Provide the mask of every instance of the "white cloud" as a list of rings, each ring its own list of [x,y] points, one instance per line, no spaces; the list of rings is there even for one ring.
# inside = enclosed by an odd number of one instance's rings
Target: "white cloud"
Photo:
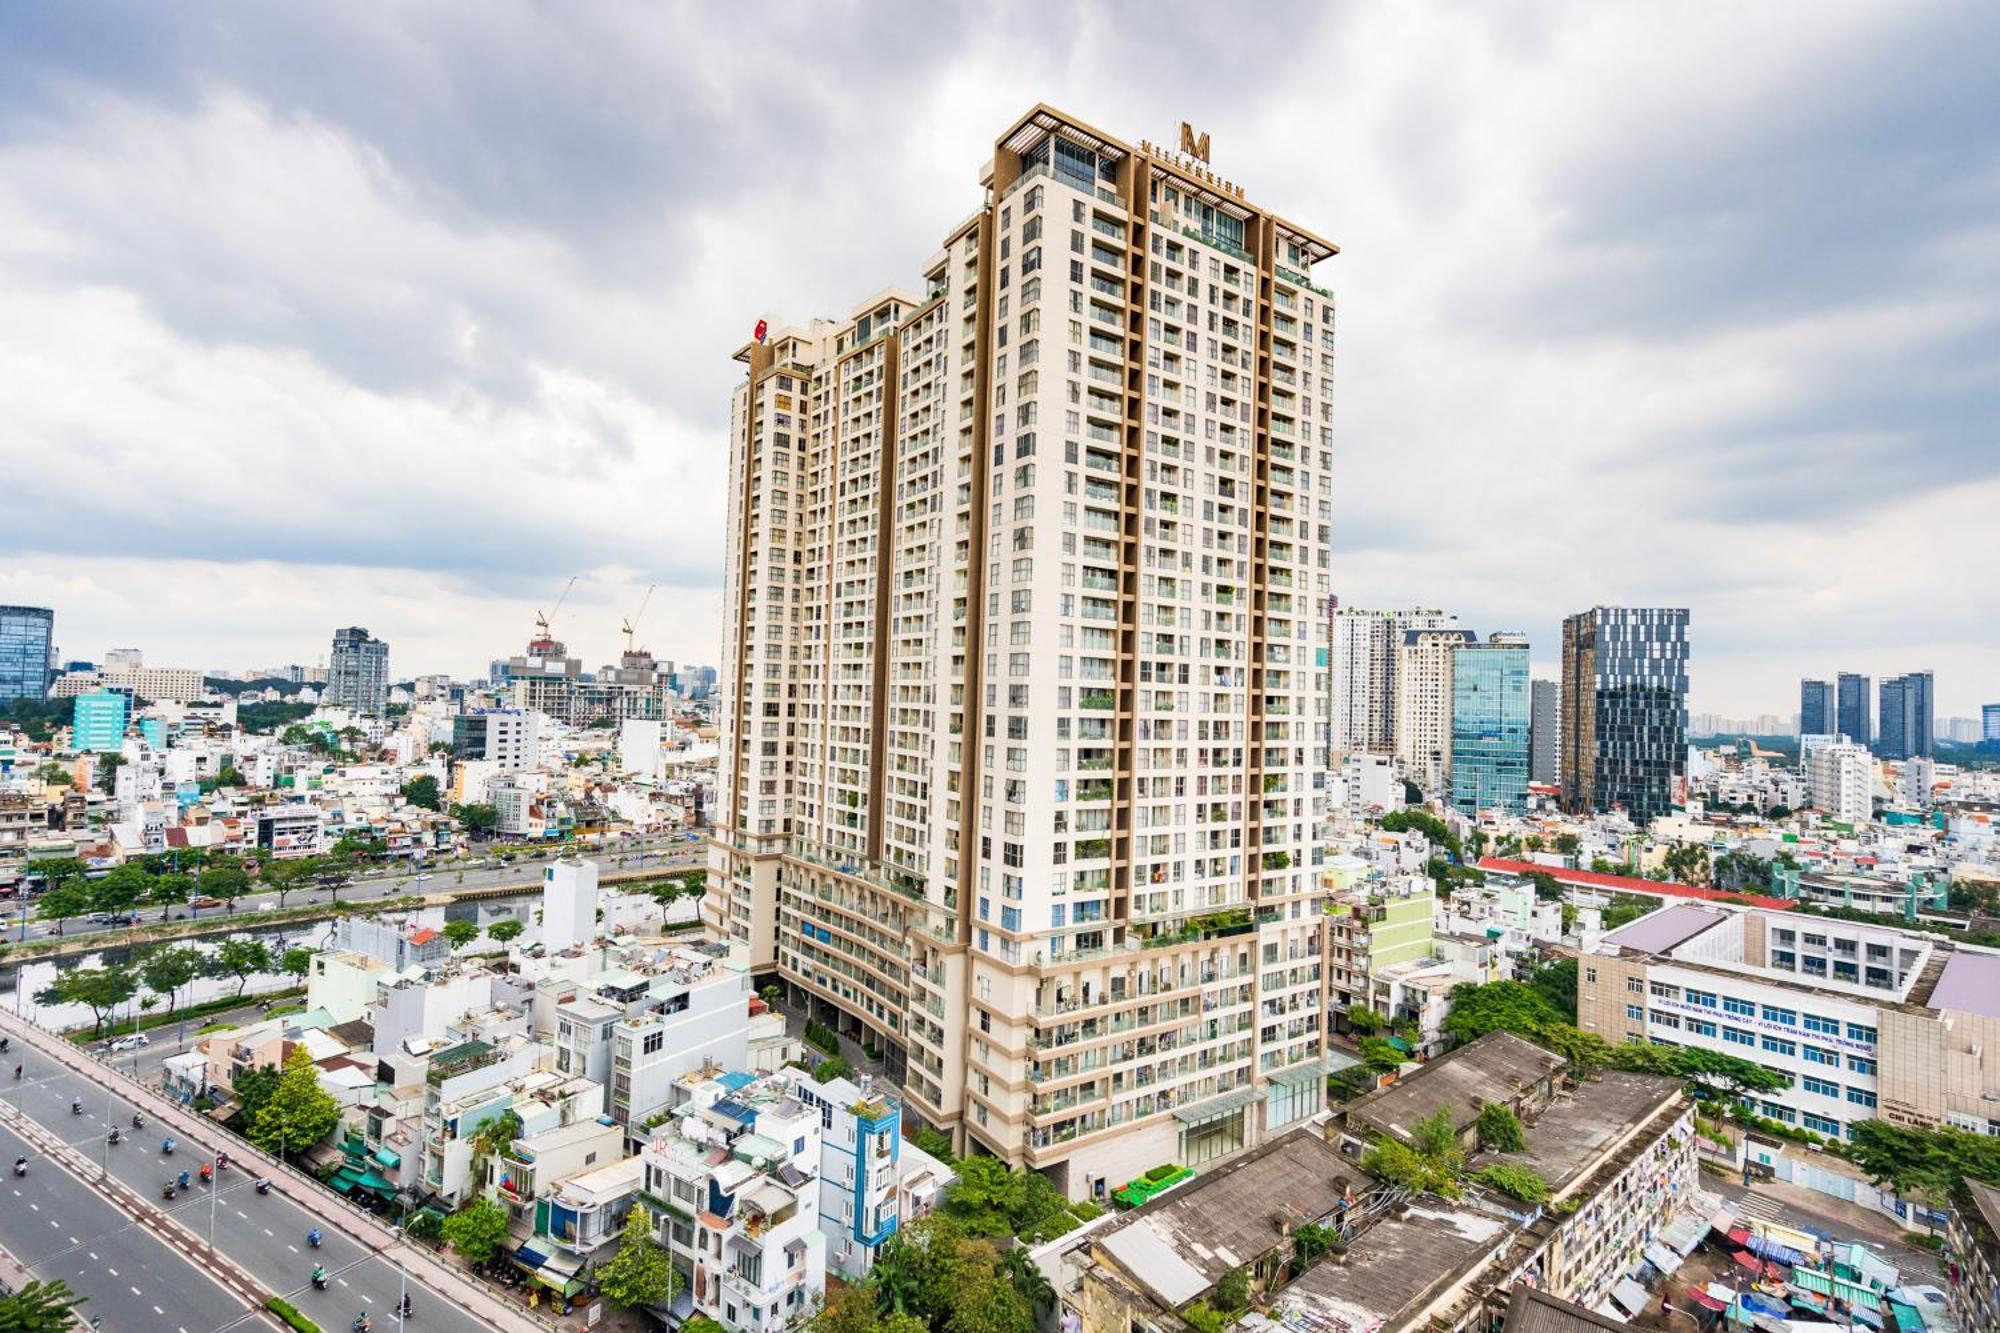
[[[1345,248],[1319,275],[1341,295],[1335,586],[1349,603],[1441,602],[1478,629],[1525,628],[1551,661],[1560,615],[1599,602],[1654,601],[1694,608],[1696,708],[1788,712],[1799,674],[1935,667],[1944,712],[1966,712],[2000,689],[1991,660],[1990,497],[1996,327],[1993,173],[1938,180],[1995,133],[1899,90],[1959,87],[1969,62],[1912,57],[1978,45],[1898,7],[1639,10],[1554,4],[1488,9],[1379,3],[1343,9],[1127,9],[817,11],[774,26],[709,8],[662,16],[506,7],[270,22],[251,9],[226,20],[238,42],[177,57],[158,39],[125,56],[50,73],[45,112],[0,137],[0,471],[13,497],[0,595],[57,603],[75,653],[130,640],[214,666],[315,656],[334,624],[364,623],[393,639],[399,668],[473,670],[518,640],[530,609],[579,569],[605,570],[602,646],[646,581],[675,584],[668,656],[713,659],[731,351],[759,312],[838,315],[889,281],[911,283],[944,230],[977,204],[976,167],[996,131],[1040,99],[1130,138],[1168,139],[1182,117],[1213,133],[1217,168]],[[213,595],[254,581],[295,601]]]

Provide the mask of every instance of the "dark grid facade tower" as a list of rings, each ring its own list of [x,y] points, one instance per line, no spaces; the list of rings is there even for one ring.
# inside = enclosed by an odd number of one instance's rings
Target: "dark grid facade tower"
[[[1874,739],[1871,717],[1870,677],[1851,673],[1841,673],[1837,679],[1837,730],[1855,744],[1870,746]]]
[[[1932,756],[1934,725],[1932,695],[1933,676],[1928,672],[1917,672],[1884,680],[1880,685],[1879,736],[1876,746],[1877,755],[1888,760]]]
[[[45,699],[49,687],[53,617],[52,609],[26,606],[0,605],[0,703],[24,698]]]
[[[1577,814],[1623,806],[1635,824],[1642,825],[1670,810],[1675,778],[1685,770],[1688,612],[1685,608],[1597,608],[1565,619],[1563,644],[1562,793],[1564,807]]]
[[[1802,680],[1799,730],[1801,735],[1821,735],[1834,733],[1836,726],[1835,693],[1831,683],[1823,680]]]

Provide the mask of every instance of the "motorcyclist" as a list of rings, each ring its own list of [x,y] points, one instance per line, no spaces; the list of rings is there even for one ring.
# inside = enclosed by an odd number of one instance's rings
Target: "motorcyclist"
[[[14,1163],[13,1171],[16,1176],[25,1176],[27,1169],[27,1158],[24,1156],[18,1156]]]
[[[121,1140],[122,1136],[119,1127],[113,1126],[109,1132],[109,1142],[114,1145],[118,1144]]]
[[[327,1274],[323,1265],[315,1265],[311,1275],[311,1284],[315,1289],[324,1290],[327,1285]]]
[[[176,1194],[176,1185],[174,1180],[169,1179],[163,1183],[163,1198],[170,1200],[174,1198]]]
[[[80,1097],[74,1097],[71,1106],[71,1111],[73,1115],[81,1115],[83,1112],[83,1105]]]
[[[410,1296],[406,1294],[402,1297],[399,1312],[401,1317],[407,1320],[413,1315],[413,1304]]]
[[[135,1129],[142,1128],[145,1122],[145,1118],[141,1112],[135,1110],[132,1117],[132,1127]]]
[[[165,1155],[172,1155],[175,1149],[176,1140],[170,1136],[163,1140],[161,1152]]]
[[[0,1035],[0,1053],[5,1053],[9,1051],[11,1046],[11,1039]]]
[[[178,1175],[178,1183],[181,1189],[187,1189],[190,1184],[190,1173],[184,1170]]]
[[[253,1182],[256,1193],[260,1195],[264,1195],[268,1194],[272,1183],[268,1177],[259,1177]]]
[[[18,1082],[22,1077],[23,1065],[17,1061],[14,1071],[14,1077]]]
[[[371,1316],[365,1311],[357,1315],[351,1327],[354,1333],[371,1333],[373,1325]]]
[[[320,1230],[316,1227],[307,1232],[307,1240],[310,1247],[315,1248],[319,1248],[322,1241],[322,1235]]]
[[[199,1175],[202,1183],[206,1184],[211,1183],[213,1176],[213,1171],[210,1165],[205,1163],[200,1167]]]

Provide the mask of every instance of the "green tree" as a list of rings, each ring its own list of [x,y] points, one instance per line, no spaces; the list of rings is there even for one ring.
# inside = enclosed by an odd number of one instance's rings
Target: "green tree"
[[[482,1264],[497,1254],[508,1239],[509,1221],[507,1210],[492,1200],[482,1196],[446,1218],[441,1233],[446,1242],[472,1265]]]
[[[307,857],[267,860],[260,866],[259,879],[278,894],[278,907],[284,908],[288,894],[309,884],[319,871],[321,864],[320,857]]]
[[[1473,1179],[1510,1195],[1531,1206],[1538,1206],[1547,1201],[1552,1192],[1549,1183],[1532,1169],[1513,1163],[1496,1163],[1483,1168],[1473,1174]]]
[[[56,922],[56,935],[62,935],[64,922],[94,910],[92,895],[82,878],[66,878],[52,883],[37,904],[37,918]]]
[[[1534,887],[1538,901],[1562,901],[1566,895],[1564,887],[1554,874],[1544,870],[1529,871],[1526,878]]]
[[[201,952],[193,947],[182,945],[159,948],[147,955],[140,964],[140,976],[148,989],[167,998],[170,1012],[177,1011],[179,992],[203,973],[205,960]]]
[[[1251,1285],[1251,1274],[1247,1266],[1239,1266],[1229,1271],[1217,1284],[1215,1290],[1217,1308],[1226,1311],[1240,1311],[1248,1307]]]
[[[413,805],[427,810],[438,811],[442,809],[443,803],[438,780],[430,774],[422,774],[403,785],[401,792],[403,799]]]
[[[1507,1104],[1495,1102],[1481,1107],[1476,1123],[1477,1142],[1481,1149],[1506,1153],[1521,1152],[1526,1148],[1523,1126],[1517,1114]]]
[[[1663,858],[1664,869],[1672,880],[1695,887],[1705,887],[1709,884],[1710,874],[1709,848],[1704,844],[1687,843],[1674,845],[1667,850]]]
[[[279,1084],[281,1073],[277,1067],[269,1064],[249,1069],[233,1077],[231,1089],[238,1105],[237,1112],[231,1117],[232,1125],[240,1131],[245,1131],[255,1122],[258,1113],[269,1100]]]
[[[207,974],[218,979],[235,979],[236,995],[240,997],[251,976],[273,972],[274,964],[269,947],[263,940],[252,936],[233,936],[224,940],[207,962]]]
[[[279,956],[277,962],[279,971],[301,981],[305,980],[310,971],[313,957],[313,950],[300,946],[293,946],[285,949]]]
[[[945,1208],[969,1233],[998,1236],[1011,1234],[1014,1229],[1012,1218],[1021,1212],[1025,1197],[1023,1178],[995,1157],[971,1156],[960,1162],[958,1179],[947,1191]]]
[[[1303,1271],[1318,1257],[1332,1250],[1340,1241],[1338,1232],[1330,1226],[1306,1222],[1297,1227],[1293,1234],[1294,1249],[1292,1263],[1295,1274]]]
[[[203,895],[224,900],[232,910],[236,900],[248,891],[252,882],[248,874],[240,865],[232,863],[213,863],[200,872],[197,882],[200,891]]]
[[[461,824],[475,841],[487,838],[497,829],[500,814],[494,805],[482,803],[453,806],[450,812]]]
[[[90,884],[94,910],[121,915],[131,913],[149,894],[152,878],[140,863],[128,862],[115,868]]]
[[[486,928],[486,936],[500,943],[507,943],[520,936],[525,928],[520,919],[508,917],[497,921]]]
[[[243,788],[249,784],[242,772],[231,763],[225,763],[218,771],[215,778],[216,786],[223,789]]]
[[[882,1308],[880,1301],[881,1280],[872,1274],[867,1283],[829,1284],[823,1303],[804,1325],[811,1333],[928,1333],[930,1324],[911,1315]]]
[[[276,1085],[251,1122],[249,1138],[266,1152],[302,1152],[319,1144],[335,1131],[340,1121],[340,1103],[320,1086],[316,1066],[303,1045],[294,1045],[286,1056]]]
[[[46,1005],[79,1004],[91,1009],[94,1018],[93,1036],[100,1035],[107,1015],[136,994],[139,986],[138,973],[131,967],[114,965],[94,968],[76,968],[58,972],[56,978],[34,997],[37,1003]]]
[[[615,1304],[630,1309],[664,1305],[670,1302],[678,1287],[678,1278],[669,1253],[651,1234],[646,1224],[647,1210],[635,1207],[628,1218],[622,1242],[616,1255],[597,1270],[596,1278],[600,1291]]]
[[[1571,833],[1561,833],[1555,837],[1555,848],[1558,853],[1566,857],[1575,856],[1580,848],[1580,839],[1578,835]]]
[[[1353,1005],[1346,1010],[1346,1019],[1349,1029],[1361,1035],[1369,1035],[1379,1032],[1388,1025],[1387,1020],[1382,1014],[1365,1005]]]
[[[1528,984],[1560,1014],[1564,1021],[1574,1022],[1577,1016],[1578,970],[1577,960],[1571,956],[1539,967],[1531,974]]]
[[[1384,831],[1416,831],[1422,833],[1433,846],[1445,850],[1455,859],[1463,855],[1460,841],[1441,818],[1427,811],[1419,809],[1407,809],[1387,813],[1377,822]]]
[[[450,945],[455,949],[470,943],[480,935],[480,927],[473,921],[466,919],[457,919],[446,922],[442,929],[442,933]]]
[[[14,1291],[0,1297],[0,1333],[71,1333],[77,1326],[78,1316],[73,1312],[88,1299],[72,1292],[62,1279],[49,1282],[30,1280]]]
[[[173,872],[156,875],[150,886],[148,901],[161,909],[163,920],[172,907],[184,905],[193,894],[195,882],[191,875]]]
[[[1461,985],[1453,991],[1451,1008],[1442,1026],[1443,1032],[1465,1043],[1494,1030],[1506,1030],[1533,1041],[1546,1025],[1561,1022],[1562,1014],[1539,990],[1528,984],[1509,980],[1502,980],[1479,985]]]
[[[521,1116],[510,1108],[480,1123],[471,1139],[475,1159],[483,1162],[487,1158],[510,1147],[522,1134],[524,1126]]]
[[[1373,1036],[1362,1038],[1356,1045],[1364,1064],[1372,1073],[1391,1073],[1400,1068],[1408,1058],[1403,1051],[1386,1038]]]
[[[920,1285],[922,1254],[910,1244],[907,1234],[900,1231],[891,1235],[878,1250],[877,1260],[870,1276],[874,1287],[876,1307],[881,1315],[912,1315],[916,1307]]]
[[[1005,1250],[1000,1257],[1000,1270],[1030,1307],[1039,1316],[1045,1316],[1053,1311],[1056,1301],[1056,1294],[1052,1284],[1024,1247],[1016,1246]]]
[[[95,784],[102,793],[108,796],[115,793],[117,770],[127,762],[121,753],[112,752],[95,755]]]
[[[49,760],[36,767],[35,774],[38,779],[46,784],[69,785],[72,779],[70,770],[61,764]]]

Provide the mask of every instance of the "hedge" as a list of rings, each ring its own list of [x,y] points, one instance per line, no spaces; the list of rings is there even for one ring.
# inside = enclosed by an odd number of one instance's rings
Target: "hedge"
[[[321,1326],[306,1316],[290,1303],[282,1298],[274,1296],[267,1301],[266,1309],[282,1320],[297,1333],[322,1333]]]

